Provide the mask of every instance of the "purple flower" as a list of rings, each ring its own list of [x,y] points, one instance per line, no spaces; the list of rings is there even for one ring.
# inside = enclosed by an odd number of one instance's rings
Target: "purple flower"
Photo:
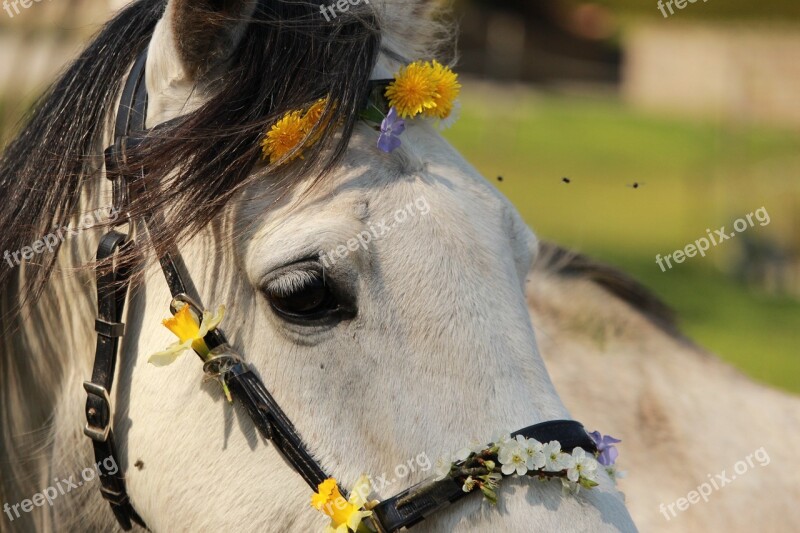
[[[589,434],[599,451],[598,462],[604,466],[613,466],[618,456],[618,452],[614,444],[622,441],[608,435],[603,436],[599,431],[594,431]]]
[[[399,118],[396,109],[392,107],[382,122],[380,128],[381,133],[377,144],[379,149],[386,153],[390,153],[396,149],[401,145],[401,141],[398,137],[405,131],[405,121]]]

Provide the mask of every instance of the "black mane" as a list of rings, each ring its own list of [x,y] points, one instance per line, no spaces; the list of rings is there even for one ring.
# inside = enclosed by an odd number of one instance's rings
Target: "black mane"
[[[540,271],[554,273],[562,276],[587,279],[629,305],[636,311],[640,313],[667,334],[676,338],[682,338],[675,311],[648,288],[623,271],[579,253],[572,251],[550,242],[540,242],[540,250],[534,268]]]

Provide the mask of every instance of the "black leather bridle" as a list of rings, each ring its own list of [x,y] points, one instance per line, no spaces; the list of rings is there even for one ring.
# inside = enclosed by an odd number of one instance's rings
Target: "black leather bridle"
[[[103,461],[110,457],[120,466],[111,423],[112,413],[110,396],[119,354],[119,343],[125,332],[123,320],[125,302],[129,287],[129,269],[123,261],[105,268],[97,267],[98,314],[95,324],[97,342],[91,380],[84,383],[87,396],[85,433],[92,441],[96,461],[101,472],[101,491],[123,530],[130,530],[133,523],[147,527],[131,504],[120,467],[113,474]],[[270,441],[313,490],[329,476],[315,460],[292,423],[259,378],[229,345],[222,331],[215,329],[204,338],[214,357],[205,365],[204,370],[225,380],[234,399],[243,405],[262,437]],[[116,117],[113,145],[105,150],[106,174],[113,184],[113,206],[126,216],[120,217],[120,225],[128,223],[130,232],[134,221],[130,220],[130,196],[134,186],[141,190],[144,186],[144,169],[133,172],[126,168],[129,151],[147,141],[146,125],[147,93],[144,77],[147,53],[146,48],[137,58],[126,80]],[[467,495],[457,480],[447,477],[440,480],[427,480],[377,505],[373,510],[372,522],[380,533],[391,533],[418,523],[439,510]],[[530,426],[512,434],[543,441],[558,440],[565,452],[580,447],[589,452],[596,452],[596,445],[579,422],[568,420],[557,420]],[[199,317],[203,311],[187,292],[187,285],[177,265],[180,255],[173,246],[158,258],[173,299],[191,306]],[[129,235],[113,229],[101,238],[97,253],[98,265],[106,265],[135,244]],[[143,217],[144,226],[151,232],[158,231],[164,221],[155,212]]]

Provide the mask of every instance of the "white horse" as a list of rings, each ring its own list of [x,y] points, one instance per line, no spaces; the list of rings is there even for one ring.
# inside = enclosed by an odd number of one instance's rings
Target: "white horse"
[[[360,122],[345,142],[347,147],[323,180],[311,171],[287,181],[260,167],[244,169],[242,181],[236,183],[221,210],[179,243],[185,266],[206,306],[228,305],[223,328],[277,399],[320,464],[347,488],[363,473],[392,478],[376,489],[378,498],[390,496],[432,474],[423,461],[508,430],[569,416],[539,356],[523,290],[538,243],[515,209],[426,123],[410,123],[402,148],[388,156],[375,151],[376,132]],[[118,99],[119,79],[108,85],[109,68],[123,74],[139,44],[149,44],[146,82],[149,95],[148,126],[208,109],[224,89],[248,83],[276,83],[302,89],[302,81],[360,75],[344,68],[359,58],[337,58],[337,45],[359,46],[344,29],[357,24],[379,28],[380,53],[368,63],[367,77],[384,78],[410,59],[425,57],[431,44],[432,1],[352,1],[333,23],[340,29],[319,52],[335,53],[313,72],[302,64],[279,65],[271,72],[250,72],[241,55],[258,58],[264,69],[316,38],[308,22],[320,7],[263,0],[271,17],[291,13],[307,22],[275,20],[258,34],[252,27],[256,1],[170,0],[162,16],[159,0],[142,0],[118,16],[57,88],[37,123],[7,152],[2,182],[15,216],[31,215],[17,223],[43,231],[67,207],[77,225],[80,215],[109,205],[111,191],[99,172],[102,149],[111,143],[115,98],[95,94],[112,86]],[[152,531],[316,531],[328,522],[309,506],[310,490],[238,407],[231,407],[214,384],[203,384],[200,363],[190,355],[163,369],[147,364],[147,357],[173,341],[161,324],[170,296],[151,251],[139,283],[128,300],[122,359],[112,394],[116,440],[131,502]],[[88,231],[65,239],[40,297],[16,314],[13,309],[38,273],[32,261],[24,262],[3,280],[2,427],[0,497],[11,505],[57,484],[62,492],[51,502],[3,515],[2,529],[111,531],[118,528],[94,481],[78,476],[94,466],[90,443],[83,434],[85,394],[82,387],[91,370],[96,310],[92,262],[100,231]],[[596,489],[564,496],[559,483],[521,479],[503,484],[497,508],[469,496],[414,528],[418,531],[635,531],[621,496],[604,472]],[[75,133],[73,147],[92,140],[82,179],[70,182],[61,166],[36,175],[36,165],[51,165],[53,157],[77,157],[58,152],[61,140]],[[336,249],[380,221],[395,221],[391,232],[323,267],[318,255]],[[64,111],[97,100],[109,105],[96,116],[97,138],[74,131],[86,123]],[[211,208],[202,198],[204,184],[177,181],[172,184],[179,196],[191,193],[195,214]],[[288,319],[284,308],[336,310],[324,319]],[[178,207],[165,210],[169,227],[190,225]],[[351,86],[345,83],[334,96],[346,108]],[[213,162],[224,156],[211,150],[191,156]],[[114,48],[124,49],[127,65],[114,66]],[[249,94],[221,107],[235,114]],[[60,204],[65,180],[75,202]],[[291,100],[290,92],[255,97]],[[12,169],[23,191],[12,193]],[[137,242],[147,244],[143,228],[136,227]],[[407,477],[396,476],[398,465],[409,465]],[[224,178],[209,172],[207,188]],[[66,479],[83,483],[63,491]],[[74,102],[70,90],[86,91]]]

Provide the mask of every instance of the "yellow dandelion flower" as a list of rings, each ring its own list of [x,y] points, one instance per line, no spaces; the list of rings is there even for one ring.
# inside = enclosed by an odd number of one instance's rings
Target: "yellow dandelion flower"
[[[400,69],[394,80],[387,88],[385,94],[390,107],[395,107],[401,118],[412,118],[427,109],[435,108],[438,95],[436,91],[436,84],[431,74],[431,67],[422,62],[414,62]]]
[[[321,120],[324,111],[328,103],[328,98],[322,98],[313,103],[306,113],[303,118],[309,131]]]
[[[300,111],[292,111],[283,116],[278,122],[273,125],[261,143],[263,158],[265,159],[269,158],[270,162],[275,162],[297,147],[307,137],[307,129],[306,122]],[[298,150],[291,159],[301,156]]]
[[[325,129],[327,128],[329,120],[323,124],[319,125],[326,107],[328,104],[328,97],[316,101],[306,112],[303,118],[305,125],[306,132],[311,133],[315,127],[319,127],[309,140],[309,144],[317,143],[322,136]]]
[[[458,76],[449,68],[434,60],[426,65],[429,70],[429,75],[434,83],[436,94],[434,106],[425,110],[425,115],[437,118],[441,120],[446,119],[452,112],[456,101],[460,93],[461,86],[458,82]]]

